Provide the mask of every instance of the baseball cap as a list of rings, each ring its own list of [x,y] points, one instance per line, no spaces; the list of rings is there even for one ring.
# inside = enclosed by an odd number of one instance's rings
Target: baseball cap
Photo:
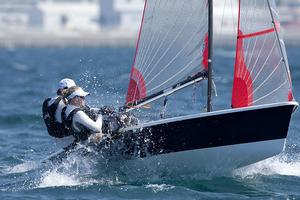
[[[58,85],[58,89],[64,89],[69,88],[73,86],[76,86],[75,82],[74,81],[74,80],[67,78],[65,78],[61,80]]]
[[[81,97],[85,97],[85,96],[89,95],[89,93],[84,91],[83,89],[79,87],[79,88],[72,93],[68,96],[66,97],[68,101],[69,100],[77,96]]]

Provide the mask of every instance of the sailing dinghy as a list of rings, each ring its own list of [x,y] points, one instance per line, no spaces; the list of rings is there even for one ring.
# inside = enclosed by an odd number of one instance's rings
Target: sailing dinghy
[[[123,134],[131,133],[125,154],[132,158],[140,157],[145,158],[151,162],[159,160],[172,165],[176,165],[180,168],[188,165],[191,169],[206,168],[218,165],[222,166],[225,162],[234,163],[234,167],[241,167],[275,155],[282,151],[287,134],[291,116],[298,106],[293,96],[291,79],[285,46],[280,33],[279,15],[274,0],[238,0],[238,15],[236,49],[232,92],[231,109],[223,110],[213,110],[211,103],[212,88],[213,46],[213,0],[146,0],[132,68],[126,101],[125,110],[129,112],[171,95],[175,92],[201,81],[208,81],[207,104],[207,112],[185,116],[163,119],[125,128],[121,130]]]
[[[129,169],[144,169],[146,165],[153,167],[157,166],[161,169],[172,169],[179,172],[195,172],[214,169],[219,170],[223,168],[232,169],[244,166],[278,154],[282,151],[287,134],[292,113],[297,109],[298,104],[294,99],[288,61],[284,44],[280,32],[279,17],[274,0],[238,0],[238,15],[235,63],[234,67],[233,80],[232,94],[231,109],[223,110],[213,110],[211,103],[211,96],[213,92],[212,68],[213,64],[213,7],[212,0],[145,0],[145,4],[142,19],[125,105],[122,109],[128,113],[172,95],[176,92],[200,82],[207,81],[207,112],[158,120],[139,124],[121,129],[114,139],[105,140],[95,147],[109,156],[114,155],[121,156]],[[79,147],[74,144],[44,160],[60,160]]]

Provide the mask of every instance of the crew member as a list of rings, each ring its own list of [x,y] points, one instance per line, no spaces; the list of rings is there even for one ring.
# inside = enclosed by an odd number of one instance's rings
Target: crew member
[[[75,137],[76,141],[82,141],[86,140],[91,136],[93,142],[99,142],[102,137],[102,115],[100,114],[95,117],[93,120],[86,111],[87,106],[86,104],[85,97],[90,94],[86,92],[81,88],[77,86],[73,86],[66,90],[65,97],[69,104],[63,109],[62,114],[64,124],[67,126],[71,134]]]
[[[49,135],[50,135],[56,138],[63,138],[69,136],[69,132],[66,128],[64,124],[62,122],[62,109],[67,105],[67,101],[66,100],[63,96],[67,89],[73,86],[76,86],[75,82],[72,79],[66,78],[60,81],[58,85],[57,96],[53,98],[48,98],[44,101],[42,110],[43,112],[43,118],[47,128]]]

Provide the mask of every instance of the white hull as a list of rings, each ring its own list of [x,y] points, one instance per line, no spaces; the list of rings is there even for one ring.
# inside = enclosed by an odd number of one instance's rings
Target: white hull
[[[284,145],[285,139],[279,139],[277,140],[272,140],[260,142],[241,144],[218,147],[179,152],[141,158],[125,161],[123,168],[132,171],[134,168],[139,174],[144,173],[177,173],[181,174],[198,173],[212,173],[216,172],[218,173],[227,172],[237,168],[245,166],[262,160],[271,157],[280,153]]]

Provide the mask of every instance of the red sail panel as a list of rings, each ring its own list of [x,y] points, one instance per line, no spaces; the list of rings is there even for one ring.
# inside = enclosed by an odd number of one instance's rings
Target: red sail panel
[[[127,103],[130,103],[136,100],[141,99],[146,97],[146,88],[144,79],[141,73],[134,67],[132,69],[131,76],[129,84],[127,97],[126,100]]]
[[[239,36],[243,35],[241,31],[239,30],[236,53],[235,68],[233,85],[232,100],[232,107],[235,108],[251,106],[253,102],[253,90],[252,79],[249,71],[245,63],[244,53],[243,42],[243,38]]]
[[[209,51],[208,53],[209,47],[209,40],[208,33],[206,33],[204,41],[204,45],[205,45],[204,47],[202,59],[202,65],[204,69],[208,70],[208,55]]]
[[[293,94],[291,88],[288,93],[288,101],[293,101],[294,99]]]

